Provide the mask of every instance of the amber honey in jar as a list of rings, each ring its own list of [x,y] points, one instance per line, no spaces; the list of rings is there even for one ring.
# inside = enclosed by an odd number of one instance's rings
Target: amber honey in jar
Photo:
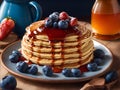
[[[105,40],[112,40],[119,39],[120,37],[120,9],[119,4],[117,0],[96,0],[93,6],[92,10],[91,21],[92,28],[94,36],[94,37]]]

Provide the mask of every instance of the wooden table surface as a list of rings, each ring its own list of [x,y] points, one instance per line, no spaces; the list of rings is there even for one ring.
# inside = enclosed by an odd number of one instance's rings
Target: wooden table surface
[[[17,80],[17,86],[16,90],[78,90],[87,82],[89,81],[87,81],[78,83],[74,83],[68,84],[70,83],[66,84],[53,84],[38,82],[25,79],[21,78],[22,77],[15,76]],[[106,47],[110,49],[113,54],[113,64],[111,69],[113,70],[117,70],[119,73],[119,78],[120,76],[120,40],[110,41],[106,41],[95,39],[105,45]],[[0,79],[2,79],[5,75],[9,75],[10,73],[2,67],[0,62]],[[110,89],[113,90],[120,90],[120,83],[119,81]],[[120,81],[120,78],[119,79]]]

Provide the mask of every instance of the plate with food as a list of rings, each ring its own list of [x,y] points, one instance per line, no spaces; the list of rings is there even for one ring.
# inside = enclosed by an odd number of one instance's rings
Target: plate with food
[[[1,56],[2,61],[2,65],[11,73],[24,78],[37,81],[53,83],[58,83],[56,82],[62,83],[79,82],[91,79],[97,77],[98,77],[106,73],[111,67],[113,60],[112,54],[108,48],[102,44],[92,39],[92,32],[75,18],[70,16],[65,12],[57,13],[59,12],[55,12],[51,14],[50,14],[48,18],[47,19],[38,21],[33,23],[29,26],[26,28],[26,32],[21,41],[18,41],[6,47]]]

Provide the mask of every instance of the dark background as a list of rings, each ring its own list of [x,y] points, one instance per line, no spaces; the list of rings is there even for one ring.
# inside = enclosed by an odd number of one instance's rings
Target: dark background
[[[43,19],[53,12],[56,11],[58,12],[65,11],[70,15],[76,17],[81,20],[88,21],[90,21],[91,17],[91,10],[93,5],[95,1],[96,0],[34,0],[32,1],[36,1],[41,5],[42,9],[42,19]],[[3,0],[0,0],[1,3]],[[120,0],[117,1],[120,3]],[[29,0],[31,1],[33,0]]]
[[[60,11],[64,11],[68,12],[69,15],[74,16],[81,20],[88,21],[90,21],[91,17],[91,10],[93,5],[95,1],[96,0],[35,0],[41,5],[43,12],[42,17],[43,19],[49,15],[51,13],[55,11],[62,12]],[[120,3],[120,0],[117,1]]]
[[[95,0],[36,0],[41,6],[43,11],[42,18],[43,19],[49,15],[51,13],[55,11],[62,12],[60,11],[65,11],[70,15],[76,17],[81,20],[88,21],[90,20],[91,14],[91,10]]]

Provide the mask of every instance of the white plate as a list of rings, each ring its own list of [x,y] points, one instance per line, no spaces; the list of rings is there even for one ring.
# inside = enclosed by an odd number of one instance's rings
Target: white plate
[[[93,78],[98,77],[104,74],[109,70],[111,66],[113,61],[113,57],[112,54],[109,49],[102,44],[96,41],[94,41],[94,47],[97,48],[102,49],[105,53],[106,56],[105,57],[104,64],[101,66],[99,66],[100,69],[96,71],[92,72],[88,71],[89,72],[84,72],[81,77],[66,77],[60,73],[53,73],[55,74],[51,77],[48,77],[44,75],[43,74],[41,70],[41,66],[38,66],[39,70],[37,71],[40,72],[36,75],[32,75],[24,73],[22,73],[17,70],[16,69],[16,64],[12,63],[8,60],[8,56],[10,55],[13,50],[16,50],[20,48],[21,46],[21,41],[18,41],[14,43],[5,48],[6,49],[2,52],[1,56],[2,64],[4,67],[6,69],[11,73],[15,75],[19,76],[23,78],[33,80],[42,82],[55,83],[68,83],[79,82],[89,80]]]

